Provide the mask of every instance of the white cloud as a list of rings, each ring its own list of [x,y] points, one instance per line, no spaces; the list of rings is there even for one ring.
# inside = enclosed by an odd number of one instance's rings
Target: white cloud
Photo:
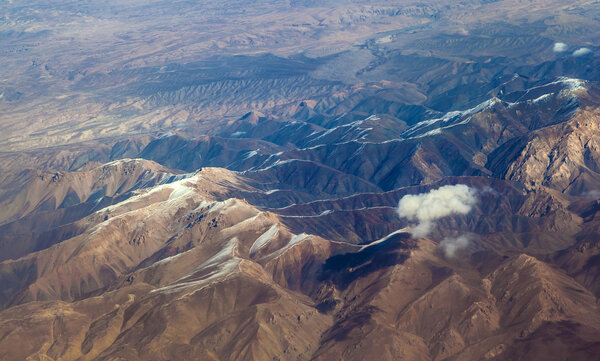
[[[561,42],[557,42],[554,44],[553,51],[558,53],[567,51],[568,49],[568,45],[565,43]]]
[[[593,200],[597,200],[600,199],[600,190],[591,190],[582,194],[583,197]]]
[[[460,236],[455,238],[446,238],[438,245],[443,251],[447,258],[453,258],[459,250],[463,249],[467,247],[470,241],[469,237],[465,235]]]
[[[572,55],[576,57],[577,57],[589,54],[593,51],[592,50],[588,48],[582,47],[584,48],[580,48],[574,51]]]
[[[399,202],[397,212],[400,217],[406,218],[410,221],[418,223],[410,228],[414,237],[422,237],[430,233],[434,221],[440,218],[455,214],[468,214],[477,201],[475,190],[466,185],[458,184],[460,185],[450,185],[444,186],[426,193],[414,195],[405,195]]]

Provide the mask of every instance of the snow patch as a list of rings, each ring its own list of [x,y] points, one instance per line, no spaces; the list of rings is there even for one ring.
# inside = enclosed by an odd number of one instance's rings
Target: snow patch
[[[123,164],[132,162],[134,160],[130,158],[124,158],[116,160],[104,164],[99,167],[105,166],[109,166]]]
[[[226,214],[234,210],[240,206],[240,204],[236,198],[230,198],[223,201],[208,201],[204,200],[197,206],[195,210],[203,210],[207,213],[215,213]]]
[[[288,243],[287,247],[290,247],[301,242],[309,237],[311,235],[304,233],[298,235],[294,235]]]
[[[290,163],[296,161],[298,161],[298,159],[288,159],[286,160],[278,160],[272,164],[264,168],[260,168],[256,170],[266,170],[282,165]]]
[[[535,99],[531,100],[530,101],[530,102],[535,103],[541,102],[549,98],[550,98],[553,93],[548,93],[550,94],[545,94]]]
[[[171,137],[176,135],[176,134],[170,131],[167,132],[162,134],[155,139],[161,139]]]
[[[437,128],[427,132],[421,135],[416,136],[411,138],[411,139],[415,138],[428,137],[426,136],[438,135],[442,133],[442,129],[448,128],[450,127],[443,127],[441,128]]]
[[[581,80],[567,77],[559,77],[558,80],[550,84],[555,84],[559,83],[567,86],[568,90],[578,90],[585,87],[586,82]]]
[[[187,179],[175,182],[168,185],[172,190],[172,191],[168,199],[170,201],[183,197],[185,197],[195,193],[193,189],[190,187],[191,185]]]
[[[407,228],[403,228],[401,229],[391,233],[380,239],[372,242],[368,244],[361,247],[361,251],[367,248],[380,243],[384,242],[393,236],[397,234],[409,232]]]
[[[247,151],[249,152],[245,153],[242,159],[248,159],[250,158],[258,155],[258,150],[253,150],[251,151]]]
[[[217,268],[199,280],[184,282],[177,281],[177,283],[162,287],[151,291],[151,293],[155,293],[159,292],[164,293],[170,293],[182,291],[192,287],[196,288],[190,293],[184,296],[189,296],[204,289],[217,282],[225,279],[239,270],[239,266],[241,259],[237,258],[233,258],[220,264]]]
[[[335,211],[331,210],[325,210],[316,215],[280,215],[281,217],[288,218],[316,218],[327,215],[331,214]],[[287,206],[281,209],[287,208],[298,204],[292,204],[294,205]],[[354,211],[356,210],[352,210],[350,211]]]
[[[193,248],[185,251],[172,256],[167,257],[158,261],[154,263],[148,267],[147,268],[153,267],[164,264],[168,263],[180,257],[193,250]]]
[[[251,247],[249,253],[251,257],[255,252],[259,250],[276,236],[279,232],[277,224],[274,224],[267,231],[257,238]]]
[[[418,138],[430,135],[440,134],[441,131],[436,131],[459,125],[466,124],[470,121],[471,116],[484,110],[501,101],[497,98],[492,98],[470,109],[462,111],[452,111],[445,114],[440,118],[431,119],[420,122],[414,125],[405,131],[404,134],[411,135],[423,130],[423,128],[439,123],[443,124],[446,123],[454,122],[460,119],[465,118],[461,121],[453,124],[436,128],[418,136],[414,136],[406,139]]]
[[[234,258],[235,250],[238,245],[238,241],[237,237],[233,237],[228,241],[226,246],[210,258],[203,262],[189,273],[176,281],[179,282],[191,277],[195,274],[201,271],[211,267],[217,266],[221,266]]]

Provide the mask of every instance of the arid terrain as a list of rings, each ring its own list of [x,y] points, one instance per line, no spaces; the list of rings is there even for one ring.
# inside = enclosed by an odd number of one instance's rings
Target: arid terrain
[[[597,360],[600,348],[600,1],[343,1],[339,0],[198,2],[189,0],[82,1],[16,0],[0,3],[0,281],[0,361],[85,360],[409,360],[437,361],[504,360]]]

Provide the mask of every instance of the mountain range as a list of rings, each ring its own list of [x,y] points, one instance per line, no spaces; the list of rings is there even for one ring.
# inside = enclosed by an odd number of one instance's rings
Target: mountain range
[[[594,360],[600,353],[600,70],[598,52],[600,6],[597,1],[442,1],[257,1],[228,3],[181,1],[89,2],[31,0],[6,4],[1,34],[0,133],[0,360],[436,360]]]

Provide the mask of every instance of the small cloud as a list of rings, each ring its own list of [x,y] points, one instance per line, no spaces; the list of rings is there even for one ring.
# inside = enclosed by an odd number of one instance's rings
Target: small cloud
[[[414,226],[410,227],[409,229],[413,237],[420,238],[427,236],[431,231],[433,224],[431,221],[423,221]]]
[[[568,45],[565,43],[561,42],[557,42],[554,44],[553,51],[558,53],[567,51],[568,49]]]
[[[397,212],[400,217],[406,218],[410,221],[416,222],[416,225],[411,226],[410,230],[414,237],[423,237],[430,233],[434,221],[440,218],[455,214],[468,214],[477,201],[476,191],[466,185],[460,184],[443,186],[430,192],[414,195],[405,195],[399,202]]]
[[[488,186],[484,186],[484,187],[479,189],[479,193],[481,194],[485,194],[498,195],[498,191],[497,193],[492,187]]]
[[[393,39],[391,35],[386,36],[382,37],[381,37],[375,40],[376,44],[382,44],[389,43],[393,41]]]
[[[582,197],[587,198],[593,200],[599,200],[600,198],[600,190],[590,190],[592,191],[588,191],[582,194]]]
[[[588,48],[583,47],[576,50],[572,53],[573,56],[578,57],[586,55],[592,53],[592,50]]]
[[[470,241],[469,237],[465,235],[460,236],[455,238],[446,238],[438,245],[442,250],[447,258],[453,258],[459,250],[461,250],[465,248],[469,245]]]

